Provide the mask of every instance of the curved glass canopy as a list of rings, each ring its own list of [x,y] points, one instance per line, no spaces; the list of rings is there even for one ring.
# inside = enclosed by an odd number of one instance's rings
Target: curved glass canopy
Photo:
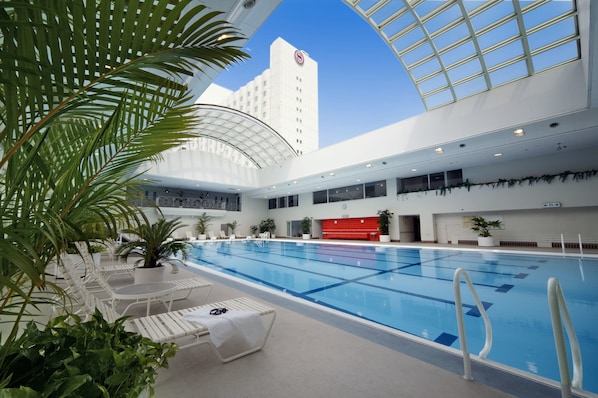
[[[196,130],[198,136],[216,141],[232,148],[242,155],[253,165],[259,169],[282,163],[290,159],[298,156],[289,143],[277,132],[261,121],[240,111],[222,106],[207,104],[199,104],[196,112],[200,117],[200,121]]]
[[[556,66],[580,58],[580,49],[575,0],[552,1],[544,0],[492,0],[488,1],[450,0],[342,0],[373,27],[399,59],[415,85],[427,110],[433,109]]]

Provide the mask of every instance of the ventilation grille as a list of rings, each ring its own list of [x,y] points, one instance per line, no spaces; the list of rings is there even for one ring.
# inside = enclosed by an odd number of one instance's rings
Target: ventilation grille
[[[585,249],[598,249],[598,243],[582,243],[582,248]],[[574,249],[578,249],[579,247],[579,243],[577,243],[565,242],[564,244],[565,248]],[[552,248],[561,248],[562,246],[561,242],[552,242]]]
[[[514,241],[500,241],[500,246],[517,247],[538,247],[537,242]]]

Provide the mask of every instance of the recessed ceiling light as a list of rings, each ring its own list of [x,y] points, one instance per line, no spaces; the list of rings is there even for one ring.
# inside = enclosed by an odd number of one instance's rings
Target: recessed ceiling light
[[[372,165],[371,164],[367,164],[366,167],[367,168],[372,168]]]
[[[412,168],[411,170],[412,172],[416,172],[418,170],[416,168]]]
[[[496,153],[492,156],[497,157],[498,157],[502,156],[502,153]]]
[[[297,183],[296,179],[294,182],[293,180],[293,184],[297,184]]]
[[[332,172],[331,171],[330,176],[335,176],[335,174],[336,173]]]
[[[524,135],[525,134],[523,129],[521,128],[517,128],[519,129],[515,129],[513,133],[516,137],[520,137]]]
[[[435,149],[435,152],[439,154],[442,154],[443,153],[443,149],[440,147],[439,147]]]

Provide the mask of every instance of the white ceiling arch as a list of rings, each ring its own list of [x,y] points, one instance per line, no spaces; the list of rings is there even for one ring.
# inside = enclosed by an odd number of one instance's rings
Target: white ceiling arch
[[[227,107],[210,104],[198,104],[196,112],[200,119],[195,133],[200,137],[207,138],[219,142],[232,148],[242,155],[254,166],[259,169],[279,164],[298,156],[296,152],[292,147],[279,133],[263,122],[243,112]]]

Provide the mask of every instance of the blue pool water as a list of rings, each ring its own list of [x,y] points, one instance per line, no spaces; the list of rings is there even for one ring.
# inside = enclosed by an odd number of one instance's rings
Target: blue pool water
[[[452,279],[456,268],[465,268],[491,321],[494,335],[493,347],[487,359],[555,380],[559,380],[559,375],[547,298],[547,279],[555,276],[561,284],[581,348],[584,369],[583,388],[598,394],[598,259],[529,254],[485,252],[474,250],[437,249],[378,246],[249,240],[198,242],[193,251],[194,263],[249,281],[444,345],[459,349]],[[476,355],[483,347],[485,336],[483,322],[466,285],[462,283],[463,306],[469,351]]]

